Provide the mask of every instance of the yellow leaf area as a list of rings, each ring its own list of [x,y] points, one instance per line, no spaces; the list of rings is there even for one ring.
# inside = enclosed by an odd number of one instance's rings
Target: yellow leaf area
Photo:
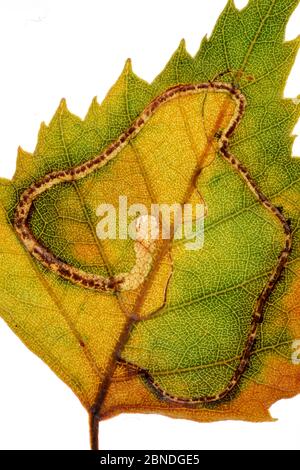
[[[183,246],[171,253],[170,240],[158,240],[149,276],[133,291],[110,294],[82,288],[58,276],[32,258],[17,237],[12,225],[13,215],[21,191],[53,170],[70,168],[78,164],[80,155],[80,164],[98,154],[91,150],[82,158],[90,129],[80,130],[81,121],[69,113],[63,100],[49,126],[42,125],[38,145],[33,155],[20,151],[16,173],[12,182],[1,180],[1,260],[5,270],[1,269],[1,307],[3,318],[28,347],[45,361],[72,389],[88,411],[107,388],[118,357],[127,339],[134,319],[150,317],[168,304],[167,292],[177,254],[179,259],[185,251]],[[151,203],[203,203],[202,199],[195,188],[196,177],[201,169],[210,166],[216,157],[220,136],[229,126],[236,115],[236,102],[228,92],[211,89],[192,94],[183,94],[158,107],[143,128],[117,155],[99,169],[79,181],[60,184],[46,191],[35,200],[30,217],[30,227],[36,239],[60,259],[89,273],[111,276],[130,271],[135,262],[134,241],[130,240],[111,239],[99,240],[96,233],[97,218],[96,211],[101,203],[111,204],[118,210],[120,196],[127,196],[128,205],[142,203],[150,210]],[[123,93],[125,73],[111,91],[106,100],[110,104]]]

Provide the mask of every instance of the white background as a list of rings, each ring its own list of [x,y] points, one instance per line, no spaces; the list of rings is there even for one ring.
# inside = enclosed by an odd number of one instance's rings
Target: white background
[[[94,95],[101,101],[121,71],[128,55],[132,58],[134,71],[149,82],[161,71],[182,38],[186,38],[188,50],[193,54],[197,51],[202,36],[210,32],[227,0],[153,0],[149,1],[141,0],[0,0],[0,125],[1,141],[0,175],[12,177],[18,145],[31,152],[34,148],[40,121],[49,121],[62,97],[66,97],[70,110],[83,117]],[[43,362],[26,349],[1,320],[0,330],[0,449],[87,449],[89,445],[86,413],[74,395],[48,368]],[[293,399],[281,401],[272,407],[272,415],[280,420],[274,423],[254,424],[239,422],[225,422],[201,424],[183,420],[174,420],[154,415],[123,415],[100,424],[100,446],[105,449],[300,449],[299,423],[300,419],[300,396]],[[299,94],[300,60],[298,60],[287,86],[286,96],[294,97]],[[287,40],[299,35],[300,11],[298,7],[287,29]],[[300,155],[300,139],[296,141],[293,154]],[[246,0],[237,0],[238,7],[246,4]]]

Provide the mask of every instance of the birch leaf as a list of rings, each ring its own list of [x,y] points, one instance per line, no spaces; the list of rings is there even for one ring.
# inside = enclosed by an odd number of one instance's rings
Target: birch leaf
[[[124,412],[160,413],[169,416],[204,421],[239,419],[254,421],[271,421],[269,408],[276,400],[293,396],[300,392],[300,372],[297,346],[300,338],[300,309],[298,300],[300,260],[299,224],[300,220],[300,163],[291,157],[292,131],[299,117],[300,104],[282,97],[285,84],[299,47],[299,39],[284,42],[285,26],[299,0],[253,0],[241,11],[229,0],[210,39],[204,38],[198,53],[192,59],[182,42],[162,73],[150,85],[135,75],[128,60],[120,77],[101,105],[94,99],[84,121],[72,114],[63,99],[49,125],[42,124],[35,151],[31,154],[19,149],[16,172],[11,181],[2,179],[0,184],[1,216],[1,316],[26,345],[43,360],[72,389],[89,413],[92,449],[98,448],[98,421]],[[153,204],[204,206],[204,245],[199,249],[187,249],[188,238],[176,239],[176,223],[172,217],[171,236],[165,239],[161,231],[164,216],[154,220],[160,233],[157,240],[142,231],[144,222],[152,220],[142,212],[141,205],[150,213]],[[101,204],[108,205],[116,219],[115,236],[99,239],[99,219],[102,214]],[[128,215],[125,225],[119,216],[125,202],[129,206],[138,204],[137,211]],[[122,236],[130,223],[138,229],[137,240]]]

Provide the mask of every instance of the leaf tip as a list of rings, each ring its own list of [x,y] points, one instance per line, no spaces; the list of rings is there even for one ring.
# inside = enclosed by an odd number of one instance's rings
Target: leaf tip
[[[64,99],[63,97],[60,101],[58,108],[61,111],[67,111],[67,105],[65,97]]]
[[[41,132],[45,131],[48,127],[45,122],[46,121],[42,121],[40,125],[39,133],[40,132]]]
[[[92,100],[92,103],[90,103],[94,106],[99,106],[98,97],[96,96],[94,96]]]
[[[228,2],[226,6],[229,9],[231,9],[235,11],[238,11],[238,8],[237,8],[234,0],[228,0]]]
[[[182,38],[179,44],[179,50],[184,51],[186,51],[186,43],[185,38]]]
[[[186,46],[186,42],[184,38],[182,38],[176,51],[175,50],[175,54],[179,54],[180,56],[186,60],[191,61],[193,60],[191,55],[187,50]]]
[[[123,73],[128,73],[126,74],[132,73],[132,62],[131,58],[127,58],[127,59],[124,66]]]
[[[17,154],[18,158],[23,156],[27,156],[31,154],[30,153],[26,151],[19,145],[17,149]]]
[[[90,115],[95,115],[95,113],[99,112],[100,106],[99,102],[98,101],[98,97],[96,96],[94,96],[92,100],[86,116],[85,119],[88,119]]]

